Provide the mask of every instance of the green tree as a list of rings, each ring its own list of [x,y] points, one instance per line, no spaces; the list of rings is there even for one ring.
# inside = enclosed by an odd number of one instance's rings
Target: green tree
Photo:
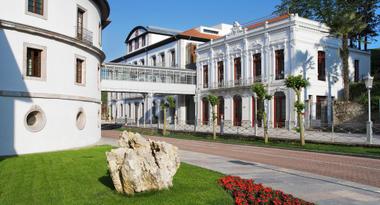
[[[262,83],[255,83],[251,88],[252,92],[256,93],[257,99],[259,101],[263,103],[263,105],[265,100],[269,100],[272,98],[271,94],[270,96]],[[260,115],[261,119],[263,119],[264,133],[264,139],[265,143],[268,143],[269,141],[267,119],[267,114],[265,111],[264,107],[261,107],[257,114]]]
[[[212,107],[212,112],[213,128],[213,139],[216,140],[216,118],[217,120],[216,112],[217,106],[219,103],[219,98],[217,96],[213,95],[208,95],[207,99]]]
[[[176,108],[176,104],[175,100],[173,96],[168,96],[165,101],[161,101],[161,108],[163,111],[163,125],[163,134],[164,136],[167,135],[167,109],[174,109]]]
[[[366,40],[368,35],[372,36],[377,35],[375,31],[380,22],[379,17],[375,12],[378,7],[379,0],[283,0],[276,8],[275,14],[283,12],[285,8],[289,8],[289,11],[298,13],[300,16],[320,21],[330,27],[330,33],[335,36],[341,39],[340,55],[342,63],[342,74],[344,86],[344,100],[349,100],[349,62],[348,64],[349,56],[349,40],[359,37],[359,46],[360,44],[360,36],[364,35]]]
[[[297,76],[289,76],[285,79],[285,83],[286,87],[293,89],[295,91],[297,98],[296,102],[294,104],[295,110],[297,113],[298,129],[300,134],[300,138],[301,146],[304,146],[305,144],[304,128],[303,121],[303,111],[305,107],[304,103],[301,100],[301,95],[302,89],[307,87],[309,84],[308,80],[303,78],[301,74]]]

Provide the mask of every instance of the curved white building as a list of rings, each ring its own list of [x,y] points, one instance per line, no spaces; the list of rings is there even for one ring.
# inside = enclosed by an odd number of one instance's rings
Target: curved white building
[[[89,145],[95,143],[100,137],[100,66],[105,57],[101,49],[101,37],[102,29],[107,26],[110,9],[106,0],[67,0],[63,1],[51,0],[9,0],[4,2],[0,8],[0,134],[0,155],[12,155],[59,150]]]

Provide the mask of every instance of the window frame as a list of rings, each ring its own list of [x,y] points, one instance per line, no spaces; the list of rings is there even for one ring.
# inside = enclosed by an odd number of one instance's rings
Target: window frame
[[[354,59],[354,82],[359,82],[360,80],[360,60],[358,59]]]
[[[275,50],[275,80],[283,80],[285,77],[285,50],[283,49],[277,49],[279,50]],[[281,72],[281,71],[283,71],[282,75]]]
[[[48,5],[48,0],[41,0],[43,3],[42,10],[42,14],[40,14],[29,11],[29,0],[25,0],[25,14],[28,15],[40,18],[46,20],[48,19],[48,9],[47,11]]]
[[[46,81],[46,64],[47,64],[46,60],[47,52],[47,47],[29,43],[24,43],[24,48],[23,70],[23,79],[30,80]],[[40,63],[40,77],[33,76],[29,76],[27,75],[28,57],[28,48],[32,49],[41,50]]]
[[[206,64],[202,66],[202,77],[203,83],[202,81],[203,85],[203,88],[208,88],[209,81],[208,76],[209,76],[208,69],[208,65]]]
[[[326,81],[326,55],[325,51],[318,51],[317,64],[317,77],[319,81]]]
[[[85,86],[86,84],[86,58],[84,56],[76,55],[75,54],[74,67],[74,79],[75,85],[81,86]],[[78,60],[82,61],[81,74],[82,81],[80,82],[77,81],[78,77],[77,75],[78,73],[77,67],[78,65]]]
[[[261,80],[262,70],[262,58],[261,53],[257,53],[252,55],[252,77],[253,77],[255,81],[260,80],[258,79],[256,78],[259,76]],[[257,75],[258,74],[259,72],[259,75]]]

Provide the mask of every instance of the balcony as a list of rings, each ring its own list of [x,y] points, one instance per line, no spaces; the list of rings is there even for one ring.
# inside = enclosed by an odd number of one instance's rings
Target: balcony
[[[93,45],[93,32],[92,32],[85,28],[81,27],[75,27],[76,31],[76,39],[84,43],[89,45]]]
[[[198,85],[198,87],[206,89],[222,89],[240,87],[248,87],[258,82],[262,82],[262,77],[260,76],[256,76],[253,78],[244,79],[225,81],[215,82],[208,85],[207,86],[202,84],[200,85]]]

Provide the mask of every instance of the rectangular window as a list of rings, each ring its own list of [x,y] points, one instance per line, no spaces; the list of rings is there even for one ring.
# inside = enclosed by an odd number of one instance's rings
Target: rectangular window
[[[143,35],[142,38],[142,46],[143,48],[146,44],[146,35]]]
[[[239,84],[242,77],[241,66],[241,58],[239,57],[240,58],[235,58],[234,61],[234,81],[235,85],[238,85]]]
[[[208,65],[204,65],[203,68],[203,88],[208,88]]]
[[[135,49],[138,49],[139,47],[139,39],[138,38],[134,40],[135,45]]]
[[[28,0],[28,10],[29,12],[34,13],[40,15],[44,15],[44,0]]]
[[[224,63],[223,61],[219,61],[217,64],[218,81],[218,85],[219,87],[223,84],[224,80]]]
[[[170,52],[171,54],[171,67],[175,67],[176,65],[176,61],[175,50],[171,50]]]
[[[165,67],[165,63],[166,65],[165,60],[165,53],[161,53],[160,55],[161,61],[161,66],[164,67]]]
[[[129,52],[131,52],[133,48],[132,46],[132,42],[130,42],[128,43],[129,49],[128,48]]]
[[[325,60],[326,62],[325,56],[325,52],[323,51],[318,51],[318,80],[322,81],[326,81],[326,65]]]
[[[40,78],[41,76],[41,66],[42,54],[42,50],[31,48],[27,48],[27,61],[26,66],[27,64],[26,72],[26,76],[32,77],[36,77]]]
[[[194,44],[188,44],[186,48],[186,64],[192,64],[196,62],[196,45]]]
[[[259,54],[254,54],[253,57],[253,70],[252,70],[255,83],[256,82],[260,82],[261,80],[261,53],[257,53]]]
[[[354,80],[355,82],[359,82],[360,78],[360,73],[359,60],[355,60],[354,63]]]
[[[276,72],[275,79],[277,80],[284,79],[284,50],[282,49],[280,50],[276,50],[275,53],[275,66]]]
[[[157,66],[156,57],[157,56],[152,56],[152,66]]]
[[[84,60],[80,59],[77,58],[76,61],[76,83],[81,84],[83,83],[83,68]]]
[[[79,40],[83,40],[84,28],[84,15],[85,11],[81,9],[78,8],[77,19],[77,37]]]

